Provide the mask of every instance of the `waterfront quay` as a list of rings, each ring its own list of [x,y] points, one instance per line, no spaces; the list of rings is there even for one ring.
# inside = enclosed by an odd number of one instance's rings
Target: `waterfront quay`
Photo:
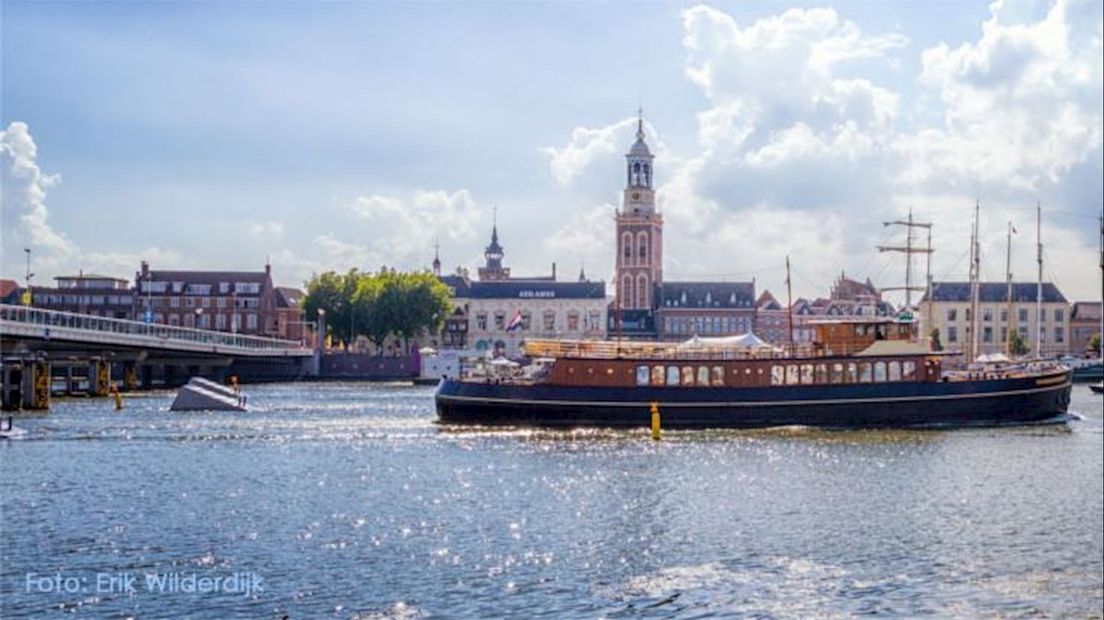
[[[58,400],[49,416],[21,419],[27,438],[0,443],[5,472],[0,547],[0,617],[9,618],[135,616],[213,618],[564,617],[959,617],[1095,617],[1103,604],[1104,424],[1100,398],[1075,385],[1071,407],[1081,418],[1059,426],[943,431],[826,432],[806,430],[667,432],[658,443],[646,431],[567,431],[450,429],[436,424],[430,387],[331,382],[257,385],[250,388],[251,413],[169,413],[170,392],[141,392],[119,413],[100,400]]]

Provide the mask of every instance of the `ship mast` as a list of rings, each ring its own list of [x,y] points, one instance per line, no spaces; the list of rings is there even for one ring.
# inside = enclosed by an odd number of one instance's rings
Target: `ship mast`
[[[970,282],[971,286],[970,327],[971,334],[969,352],[967,363],[972,364],[978,356],[980,341],[978,331],[978,319],[980,264],[979,223],[980,215],[980,200],[975,203],[975,209],[971,241],[971,259]]]
[[[1042,358],[1042,331],[1043,327],[1042,312],[1042,290],[1043,268],[1043,246],[1041,242],[1041,203],[1037,203],[1037,254],[1038,272],[1037,285],[1036,308],[1036,359]]]
[[[910,207],[907,220],[899,220],[883,222],[883,226],[899,225],[906,227],[906,246],[877,246],[878,252],[901,252],[905,254],[906,260],[905,287],[887,287],[880,290],[886,291],[905,290],[905,307],[908,312],[912,312],[911,297],[911,291],[923,291],[927,293],[929,301],[929,315],[930,313],[930,296],[931,276],[930,271],[932,250],[931,245],[931,222],[914,222],[912,210]],[[912,254],[927,254],[927,266],[926,283],[924,287],[912,287]],[[913,247],[913,228],[924,228],[928,231],[926,248]]]
[[[1101,281],[1102,289],[1100,319],[1100,330],[1098,344],[1098,357],[1104,360],[1104,210],[1102,210],[1102,215],[1100,218],[1100,255]]]
[[[795,357],[794,331],[793,326],[793,312],[792,291],[789,256],[787,254],[786,259],[786,274],[788,321],[788,335],[791,357]]]
[[[1006,276],[1007,277],[1006,302],[1007,302],[1005,328],[1006,332],[1005,347],[1007,356],[1012,357],[1011,342],[1012,325],[1013,323],[1012,318],[1013,278],[1011,270],[1011,237],[1015,230],[1011,221],[1008,222],[1007,243]]]

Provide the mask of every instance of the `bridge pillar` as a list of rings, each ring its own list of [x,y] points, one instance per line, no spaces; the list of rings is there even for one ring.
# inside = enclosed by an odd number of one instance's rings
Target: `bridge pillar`
[[[124,391],[132,391],[138,388],[139,380],[136,362],[124,362],[123,369],[122,382]]]
[[[148,364],[144,364],[141,368],[141,385],[143,389],[150,389],[152,386],[153,374],[153,370],[152,366]]]
[[[27,365],[24,374],[24,408],[34,410],[44,410],[49,408],[52,377],[50,364],[42,359]]]
[[[101,358],[91,361],[88,374],[89,384],[89,392],[95,396],[108,396],[110,392],[110,386],[111,366],[110,362]]]
[[[3,361],[2,402],[2,407],[6,412],[21,409],[23,401],[24,375],[24,364],[22,360],[5,360]]]

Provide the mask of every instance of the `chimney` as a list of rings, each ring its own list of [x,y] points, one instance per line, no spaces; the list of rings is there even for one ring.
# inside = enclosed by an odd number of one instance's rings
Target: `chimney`
[[[149,264],[147,261],[143,260],[140,267],[141,271],[141,278],[144,279],[148,277],[149,269]]]
[[[552,280],[555,281],[556,279],[556,264],[554,261],[552,264]]]

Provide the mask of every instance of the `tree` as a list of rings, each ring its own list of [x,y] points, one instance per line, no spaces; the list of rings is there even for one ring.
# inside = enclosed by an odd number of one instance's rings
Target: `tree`
[[[1031,351],[1023,339],[1018,329],[1012,329],[1009,333],[1009,351],[1012,356],[1022,356],[1027,354]]]
[[[1097,332],[1099,333],[1094,334],[1090,340],[1088,346],[1088,350],[1091,352],[1096,352],[1099,356],[1101,353],[1101,333]]]
[[[929,334],[931,342],[931,346],[932,350],[937,352],[944,350],[940,340],[940,332],[938,328],[933,328]]]
[[[394,331],[404,339],[404,348],[408,348],[408,340],[419,335],[423,331],[434,333],[440,330],[450,309],[450,296],[448,288],[435,276],[426,272],[406,274],[397,274],[395,285],[399,287],[401,303],[404,311],[400,313]]]
[[[343,276],[331,271],[312,277],[307,284],[307,293],[303,303],[306,320],[318,320],[318,310],[324,310],[328,333],[347,343],[351,342],[355,330],[352,321],[351,301],[356,284],[360,276],[355,268]]]

